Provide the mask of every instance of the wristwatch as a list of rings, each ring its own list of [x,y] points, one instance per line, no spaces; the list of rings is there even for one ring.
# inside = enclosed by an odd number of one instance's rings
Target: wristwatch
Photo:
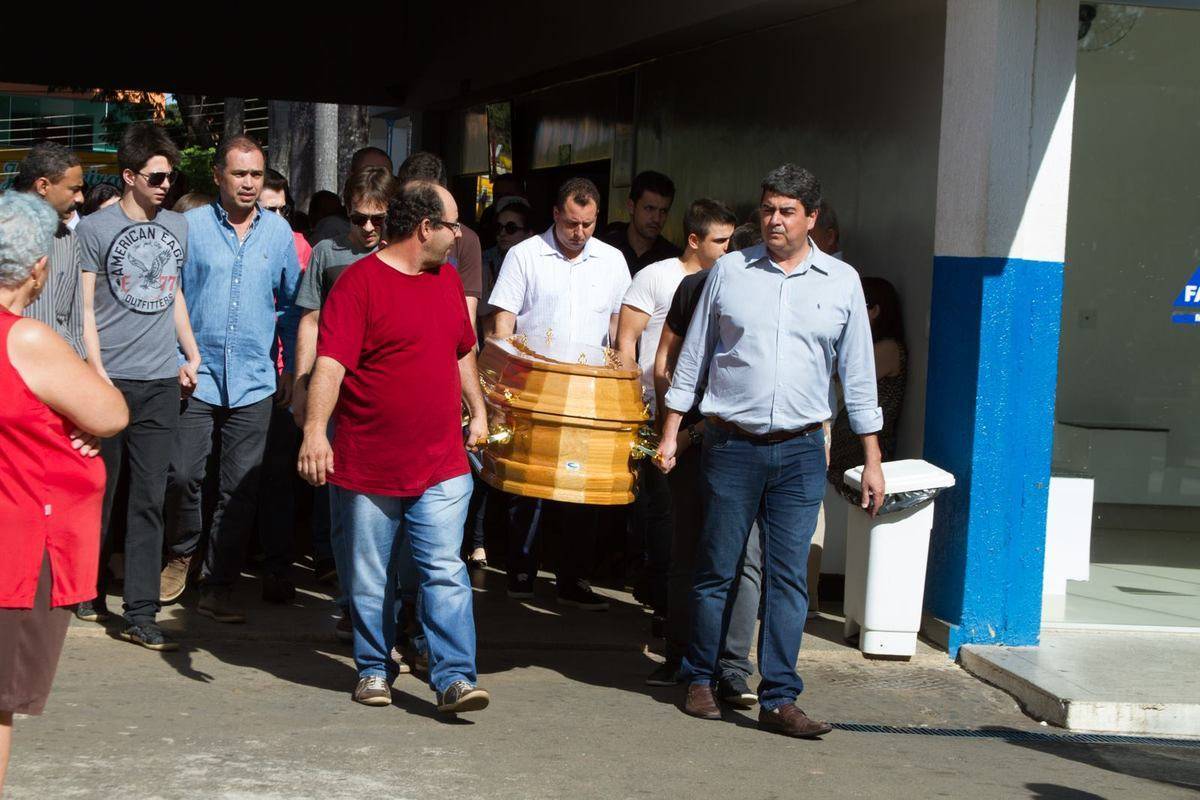
[[[694,424],[686,429],[689,439],[689,444],[694,445],[698,443],[703,437],[703,433],[697,430]]]

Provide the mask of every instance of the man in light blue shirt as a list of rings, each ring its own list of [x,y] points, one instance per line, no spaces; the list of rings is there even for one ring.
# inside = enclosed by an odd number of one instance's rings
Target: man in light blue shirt
[[[289,403],[297,316],[293,301],[299,284],[300,268],[291,228],[281,215],[264,213],[257,203],[266,171],[263,150],[252,138],[242,135],[225,140],[214,156],[214,178],[219,190],[218,201],[188,212],[188,257],[183,270],[184,291],[202,360],[195,394],[184,404],[171,472],[171,496],[178,501],[178,528],[172,560],[190,560],[202,536],[200,491],[215,432],[220,442],[220,475],[208,546],[201,574],[203,589],[198,612],[222,622],[244,622],[243,613],[230,602],[230,589],[240,570],[246,537],[254,527],[259,478],[273,402]],[[274,354],[277,336],[283,344],[283,374],[278,376]]]
[[[763,179],[760,211],[764,244],[723,256],[713,267],[689,327],[665,401],[667,409],[657,461],[665,472],[674,467],[677,436],[683,415],[697,404],[706,418],[703,449],[704,523],[700,536],[692,595],[693,629],[682,671],[689,686],[684,711],[705,719],[721,718],[711,686],[716,683],[726,601],[753,522],[758,521],[763,552],[762,623],[760,653],[759,728],[791,736],[813,739],[831,731],[831,725],[808,718],[794,703],[804,686],[795,669],[807,612],[806,564],[824,488],[826,466],[822,422],[832,417],[828,391],[835,364],[841,377],[852,429],[862,437],[866,454],[862,504],[874,514],[883,498],[884,486],[877,435],[883,424],[877,400],[872,339],[864,296],[857,273],[846,264],[821,252],[810,239],[821,199],[819,181],[808,171],[786,163]]]

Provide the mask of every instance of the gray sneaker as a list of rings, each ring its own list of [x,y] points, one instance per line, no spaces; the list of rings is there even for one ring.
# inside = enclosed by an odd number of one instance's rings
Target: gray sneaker
[[[246,623],[246,618],[240,607],[232,601],[232,590],[226,587],[205,590],[197,606],[198,613],[224,623]]]
[[[445,691],[437,693],[437,711],[447,713],[456,713],[482,710],[490,704],[490,696],[487,691],[475,686],[464,680],[453,682]]]
[[[386,706],[391,704],[391,691],[385,678],[377,675],[373,675],[360,678],[352,695],[354,701],[367,706]]]

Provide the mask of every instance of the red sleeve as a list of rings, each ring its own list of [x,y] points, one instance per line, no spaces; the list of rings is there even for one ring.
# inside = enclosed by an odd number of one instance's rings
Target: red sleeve
[[[356,264],[347,269],[335,283],[320,313],[317,355],[333,358],[350,371],[355,370],[359,364],[365,337],[368,316],[369,294],[366,281],[362,277],[369,269],[366,264]]]

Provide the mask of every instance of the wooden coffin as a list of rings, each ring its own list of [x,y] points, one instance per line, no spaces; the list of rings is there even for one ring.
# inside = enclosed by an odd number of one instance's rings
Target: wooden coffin
[[[569,502],[602,505],[626,505],[634,500],[637,472],[635,459],[643,453],[642,429],[648,417],[638,370],[616,366],[615,353],[604,348],[543,340],[532,346],[519,334],[502,340],[488,340],[479,358],[480,376],[493,430],[512,434],[488,445],[482,456],[482,478],[491,486],[518,495]]]

